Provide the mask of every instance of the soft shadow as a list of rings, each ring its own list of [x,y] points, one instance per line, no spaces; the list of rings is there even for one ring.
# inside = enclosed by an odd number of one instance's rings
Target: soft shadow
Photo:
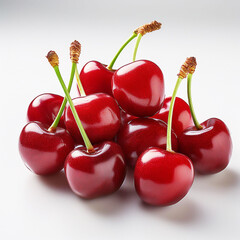
[[[133,178],[131,173],[128,173],[124,182],[120,189],[116,192],[110,195],[105,196],[95,199],[89,200],[85,200],[81,199],[90,209],[99,214],[104,215],[112,215],[120,212],[124,209],[123,208],[127,206],[128,202],[132,201],[133,198],[136,198],[137,201],[137,197],[133,184]]]
[[[202,218],[203,214],[203,211],[200,211],[198,206],[196,204],[192,199],[184,199],[178,203],[174,205],[162,207],[156,206],[152,206],[145,203],[141,202],[141,208],[145,211],[154,216],[158,218],[164,219],[164,220],[177,223],[180,224],[186,224],[195,222],[199,222]]]
[[[208,189],[208,190],[212,189],[216,190],[217,189],[221,190],[222,189],[227,189],[237,186],[235,185],[240,185],[240,178],[239,173],[231,169],[225,169],[224,171],[217,174],[209,175],[196,175],[195,180],[195,186],[193,187],[197,187],[199,189]]]
[[[71,192],[70,188],[67,181],[66,177],[63,170],[60,172],[50,176],[38,176],[39,179],[43,184],[52,189],[59,192]]]

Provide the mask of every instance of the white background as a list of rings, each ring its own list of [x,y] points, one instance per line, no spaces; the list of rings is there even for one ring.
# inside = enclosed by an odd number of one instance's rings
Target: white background
[[[17,1],[0,0],[0,43],[1,115],[0,122],[1,129],[0,146],[1,150],[0,199],[0,239],[83,239],[210,239],[239,239],[240,209],[240,177],[239,102],[240,34],[239,30],[240,20],[240,4],[239,0],[166,1],[131,1],[127,0],[115,1],[43,1]],[[49,177],[39,177],[27,170],[19,156],[17,143],[20,131],[25,124],[26,112],[29,103],[37,95],[46,92],[63,94],[56,77],[45,57],[49,50],[55,50],[60,58],[60,69],[64,78],[68,82],[71,66],[69,55],[69,44],[76,39],[82,43],[82,52],[78,70],[89,60],[95,59],[107,64],[111,61],[115,53],[136,27],[155,19],[163,23],[162,29],[157,32],[144,36],[141,42],[137,57],[152,60],[160,66],[165,77],[167,95],[171,94],[176,81],[176,74],[187,56],[196,56],[198,64],[193,80],[193,100],[196,113],[200,122],[210,117],[218,117],[225,121],[231,132],[234,146],[232,158],[228,168],[221,173],[213,176],[197,177],[188,195],[180,202],[174,206],[162,208],[151,207],[141,203],[133,188],[131,176],[126,180],[120,191],[113,195],[104,198],[88,201],[80,199],[71,192],[62,173]],[[134,44],[132,42],[126,49],[117,62],[115,68],[131,61]],[[182,83],[179,95],[186,100],[186,83]],[[72,96],[77,93],[74,89]]]

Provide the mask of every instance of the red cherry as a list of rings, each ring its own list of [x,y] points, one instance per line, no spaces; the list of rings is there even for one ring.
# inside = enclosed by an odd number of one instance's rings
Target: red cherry
[[[23,129],[20,135],[19,142],[19,148],[20,154],[26,166],[33,172],[39,175],[46,175],[55,173],[59,171],[63,168],[65,160],[70,151],[74,150],[74,143],[69,133],[65,129],[58,127],[56,128],[55,132],[49,132],[48,129],[49,125],[38,122],[29,122]]]
[[[160,110],[161,107],[164,100],[164,81],[162,72],[160,68],[154,63],[150,61],[146,60],[140,60],[128,64],[122,67],[115,72],[113,76],[112,83],[112,88],[113,94],[121,108],[129,114],[140,117],[151,116]]]
[[[99,93],[73,99],[73,102],[80,119],[87,134],[89,138],[92,143],[97,143],[106,140],[112,140],[117,133],[120,127],[120,113],[118,105],[112,97],[103,93]],[[78,142],[83,143],[83,141],[77,125],[73,116],[69,105],[67,105],[65,112],[65,124],[67,129],[75,140]]]
[[[49,127],[53,122],[54,120],[57,115],[62,103],[64,98],[62,96],[54,94],[49,93],[45,93],[40,95],[33,99],[28,108],[27,114],[27,118],[28,122],[33,121],[38,121],[42,123],[47,124]],[[64,121],[64,117],[62,116],[59,123],[59,127],[61,127],[65,128]]]
[[[96,61],[91,61],[87,63],[86,63],[82,69],[80,73],[80,79],[86,94],[87,95],[97,93],[104,93],[108,94],[112,96],[111,82],[114,71],[115,70],[109,70],[106,65]]]
[[[113,142],[107,141],[94,146],[95,153],[88,153],[86,149],[82,148],[77,149],[72,151],[68,156],[65,163],[65,173],[69,184],[73,192],[83,198],[94,198],[109,194],[114,192],[119,189],[123,182],[126,174],[126,167],[124,161],[123,154],[119,145]]]
[[[173,111],[172,124],[172,128],[177,135],[178,136],[180,135],[183,130],[189,127],[194,125],[193,122],[190,109],[188,104],[182,99],[178,97],[176,97],[174,106]],[[167,123],[168,119],[170,104],[172,97],[166,97],[164,101],[161,109],[158,113],[153,116],[152,117],[152,118],[157,119],[159,119]]]
[[[201,122],[202,129],[198,130],[194,127],[190,127],[183,131],[179,138],[179,151],[184,154],[188,156],[192,161],[195,169],[198,173],[203,174],[210,174],[217,173],[223,170],[229,163],[232,151],[232,142],[229,131],[227,127],[224,122],[219,119],[215,118],[211,118],[202,123]]]
[[[120,130],[117,137],[117,141],[122,148],[125,158],[126,164],[133,168],[134,168],[137,160],[141,153],[143,153],[147,148],[151,147],[155,147],[166,148],[167,134],[167,124],[161,121],[148,118],[136,118],[123,126]],[[173,131],[171,135],[172,137],[172,142],[173,150],[177,151],[178,145],[176,134]]]
[[[145,152],[141,154],[137,162],[134,173],[134,178],[135,188],[140,198],[145,202],[152,205],[162,205],[160,206],[170,205],[175,203],[182,199],[187,193],[192,185],[194,177],[194,172],[192,164],[189,158],[181,154],[176,153],[167,151],[157,148],[148,148]]]

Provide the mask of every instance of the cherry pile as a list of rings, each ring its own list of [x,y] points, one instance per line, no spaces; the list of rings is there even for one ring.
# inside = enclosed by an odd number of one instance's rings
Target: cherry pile
[[[127,168],[134,168],[134,181],[136,192],[143,201],[149,204],[162,206],[176,203],[187,194],[192,185],[195,173],[202,174],[211,174],[220,172],[228,165],[232,150],[232,143],[229,131],[224,122],[216,118],[211,118],[200,124],[197,120],[192,104],[191,87],[192,77],[195,71],[197,63],[194,57],[187,58],[185,63],[181,66],[172,96],[165,98],[165,85],[162,71],[156,64],[148,60],[136,60],[136,54],[141,38],[147,33],[160,29],[161,25],[157,20],[136,29],[130,37],[123,45],[108,66],[96,61],[86,63],[79,74],[76,66],[79,60],[81,45],[77,40],[70,45],[70,58],[72,62],[72,66],[68,88],[64,83],[59,68],[59,56],[52,50],[47,55],[47,59],[53,68],[63,89],[65,97],[55,94],[45,93],[38,96],[30,103],[27,113],[28,122],[21,131],[19,142],[19,151],[25,165],[34,173],[40,175],[54,174],[64,169],[66,177],[70,187],[74,193],[83,198],[90,199],[113,193],[121,187],[126,175]],[[137,39],[133,55],[133,61],[117,69],[112,68],[121,51],[135,38]],[[181,83],[187,77],[188,104],[182,99],[177,97],[177,91]],[[69,96],[75,75],[79,96],[73,99]]]

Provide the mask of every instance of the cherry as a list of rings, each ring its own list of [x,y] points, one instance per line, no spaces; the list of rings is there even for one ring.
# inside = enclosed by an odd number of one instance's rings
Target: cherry
[[[195,127],[190,127],[183,131],[179,138],[179,151],[184,154],[188,156],[192,161],[195,169],[198,173],[203,174],[210,174],[217,173],[225,169],[228,164],[229,163],[232,151],[232,142],[230,134],[228,129],[224,122],[219,119],[215,118],[211,118],[201,123],[202,129],[198,129],[194,126]]]
[[[64,98],[62,96],[54,94],[49,93],[45,93],[40,95],[33,99],[28,108],[27,114],[27,118],[28,122],[33,121],[38,121],[42,123],[46,124],[50,126],[53,122],[57,115],[62,103]],[[59,126],[65,128],[63,115],[59,121]]]
[[[106,93],[112,96],[111,83],[114,70],[109,70],[106,65],[96,61],[91,61],[87,63],[86,63],[82,69],[80,73],[80,78],[84,89],[87,95],[95,93]]]
[[[117,141],[122,148],[125,158],[126,164],[133,168],[134,168],[137,160],[141,153],[145,151],[147,148],[152,147],[166,148],[167,130],[167,124],[160,120],[156,120],[148,118],[136,118],[123,126],[120,130],[117,137]],[[177,152],[178,145],[177,138],[174,132],[172,132],[172,137],[173,149]]]
[[[114,99],[110,96],[106,94],[102,93],[98,93],[73,99],[73,103],[80,118],[82,122],[84,128],[92,143],[97,143],[106,140],[112,140],[117,133],[120,127],[120,113],[119,108]],[[76,141],[82,143],[82,139],[70,107],[68,104],[65,111],[65,124],[67,129]]]
[[[22,158],[26,166],[33,172],[39,175],[44,175],[53,174],[61,170],[64,166],[64,162],[66,158],[70,151],[74,150],[74,143],[69,133],[64,129],[59,127],[53,132],[48,131],[49,125],[38,122],[29,122],[23,129],[20,135],[19,142],[19,151]]]
[[[119,145],[113,142],[107,141],[101,143],[94,146],[94,153],[90,153],[83,148],[78,148],[70,153],[67,158],[65,164],[65,173],[69,184],[74,193],[78,195],[83,198],[94,198],[108,194],[112,193],[119,189],[123,182],[126,174],[126,168],[122,151]]]
[[[207,120],[200,124],[197,120],[193,107],[191,93],[191,87],[192,75],[194,72],[193,70],[188,76],[188,98],[192,116],[195,126],[185,129],[182,133],[179,138],[180,148],[180,152],[190,157],[194,165],[196,172],[203,174],[212,174],[217,173],[221,171],[226,168],[230,160],[231,155],[232,151],[232,142],[231,138],[230,133],[225,123],[219,119],[215,118],[211,118]]]
[[[153,147],[148,149],[140,155],[135,168],[134,175],[135,188],[138,194],[143,201],[149,204],[154,205],[160,205],[162,206],[174,204],[180,200],[186,195],[190,188],[193,182],[194,174],[193,167],[190,160],[183,155],[163,150],[163,149]]]
[[[173,204],[181,200],[188,192],[193,182],[194,174],[193,166],[189,158],[186,156],[172,151],[171,140],[171,132],[173,109],[177,91],[182,80],[187,75],[188,71],[195,63],[193,58],[189,58],[182,66],[179,75],[171,100],[168,119],[167,134],[167,150],[154,147],[149,148],[141,154],[137,161],[134,172],[134,182],[136,191],[141,199],[148,204],[164,206]]]
[[[66,87],[59,71],[58,65],[53,65],[54,69],[68,101],[74,117],[86,147],[86,149],[81,147],[74,150],[67,157],[65,164],[65,172],[67,180],[71,189],[78,195],[85,198],[93,198],[112,193],[120,187],[125,177],[126,172],[126,168],[120,146],[113,142],[103,142],[93,147],[83,127],[68,91]],[[57,54],[53,52],[53,58],[58,58]]]
[[[193,122],[189,106],[184,100],[178,97],[176,97],[173,111],[172,128],[178,137],[182,132],[183,130],[191,126],[193,126]],[[159,119],[165,122],[167,122],[169,111],[170,104],[172,97],[166,97],[164,101],[162,107],[158,113],[153,116],[152,117],[152,118],[157,119]]]
[[[146,60],[140,60],[128,64],[122,67],[115,72],[113,76],[112,85],[112,89],[114,97],[117,101],[121,108],[129,114],[135,116],[142,117],[151,116],[160,110],[161,107],[164,100],[164,81],[162,72],[160,68],[154,63],[150,61]]]

